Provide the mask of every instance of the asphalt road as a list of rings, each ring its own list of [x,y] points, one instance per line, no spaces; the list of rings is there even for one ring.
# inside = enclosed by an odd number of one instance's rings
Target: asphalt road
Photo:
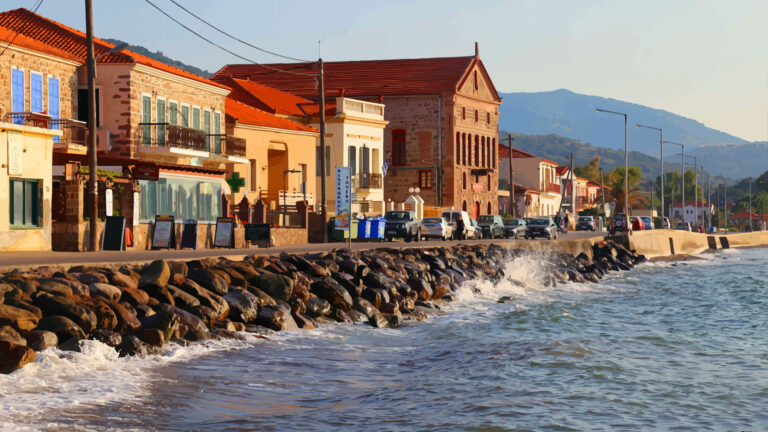
[[[268,248],[226,249],[180,250],[155,250],[79,252],[0,252],[0,269],[5,271],[17,268],[25,268],[44,265],[61,265],[135,263],[149,262],[157,259],[178,260],[188,260],[207,257],[218,257],[223,256],[239,259],[247,255],[261,254],[266,255],[275,255],[284,251],[290,253],[312,253],[347,247],[348,243],[335,242],[324,244],[307,244]],[[399,248],[414,247],[442,246],[454,243],[473,244],[520,242],[546,242],[550,240],[538,239],[534,240],[490,239],[482,240],[448,241],[435,240],[416,242],[406,242],[399,240],[392,242],[379,242],[375,241],[361,242],[352,241],[352,250],[362,250],[389,247]],[[594,237],[599,237],[601,233],[589,232],[570,232],[566,235],[560,234],[557,241]]]

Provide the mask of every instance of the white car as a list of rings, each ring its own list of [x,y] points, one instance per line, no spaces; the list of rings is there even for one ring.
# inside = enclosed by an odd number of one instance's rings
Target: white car
[[[436,238],[444,240],[450,240],[453,234],[453,228],[448,223],[445,218],[439,217],[429,217],[422,219],[420,228],[422,237],[426,239],[432,238]]]
[[[469,216],[466,211],[461,211],[454,210],[450,211],[443,211],[441,216],[444,218],[451,227],[453,232],[455,232],[457,224],[456,223],[460,216],[464,224],[464,238],[473,238],[474,234],[469,233],[470,220]]]
[[[469,223],[465,223],[465,239],[482,239],[482,230],[475,219],[469,219]]]

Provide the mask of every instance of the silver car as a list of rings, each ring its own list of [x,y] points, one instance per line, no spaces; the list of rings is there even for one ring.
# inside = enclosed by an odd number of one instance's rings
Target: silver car
[[[436,238],[444,240],[450,240],[453,234],[453,230],[444,217],[428,217],[421,220],[421,236],[426,239],[432,238]]]

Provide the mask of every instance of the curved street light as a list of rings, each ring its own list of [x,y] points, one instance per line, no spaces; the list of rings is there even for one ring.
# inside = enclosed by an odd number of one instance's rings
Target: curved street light
[[[685,173],[685,166],[684,159],[685,155],[684,151],[685,145],[680,143],[669,141],[663,141],[663,143],[678,145],[682,147],[681,160],[681,210],[683,213],[683,225],[685,222],[685,181],[684,177]],[[674,197],[672,197],[672,198],[674,202]]]
[[[625,178],[624,180],[625,198],[624,208],[626,219],[628,222],[630,217],[630,212],[628,202],[628,142],[627,119],[627,114],[598,108],[597,107],[596,112],[601,113],[607,113],[622,116],[624,117],[625,141],[624,139],[625,161]]]
[[[660,135],[660,165],[661,203],[661,210],[662,226],[663,224],[663,219],[665,215],[664,188],[664,178],[663,155],[663,129],[651,126],[636,124],[635,125],[636,128],[643,128],[655,130],[659,131]],[[652,207],[652,200],[651,203],[651,210],[653,210]]]

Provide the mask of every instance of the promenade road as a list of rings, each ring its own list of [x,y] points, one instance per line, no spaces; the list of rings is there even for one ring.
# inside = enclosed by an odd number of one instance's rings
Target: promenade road
[[[155,250],[79,252],[42,252],[38,251],[22,252],[0,252],[0,271],[46,265],[61,265],[68,266],[86,264],[144,263],[159,259],[172,260],[189,260],[207,257],[226,257],[238,260],[247,255],[275,255],[285,251],[289,253],[309,253],[325,251],[347,247],[347,243],[334,242],[325,244],[307,244],[268,248],[226,249],[176,250]],[[391,243],[372,241],[352,243],[352,250],[362,250],[389,247],[399,248],[441,246],[459,242],[431,240],[429,241],[413,242],[395,241]],[[469,244],[529,242],[549,242],[549,240],[537,239],[538,240],[485,239],[483,240],[467,240],[460,243]],[[570,232],[566,235],[560,235],[558,241],[570,240],[593,237],[597,239],[602,238],[601,233],[587,232]]]

